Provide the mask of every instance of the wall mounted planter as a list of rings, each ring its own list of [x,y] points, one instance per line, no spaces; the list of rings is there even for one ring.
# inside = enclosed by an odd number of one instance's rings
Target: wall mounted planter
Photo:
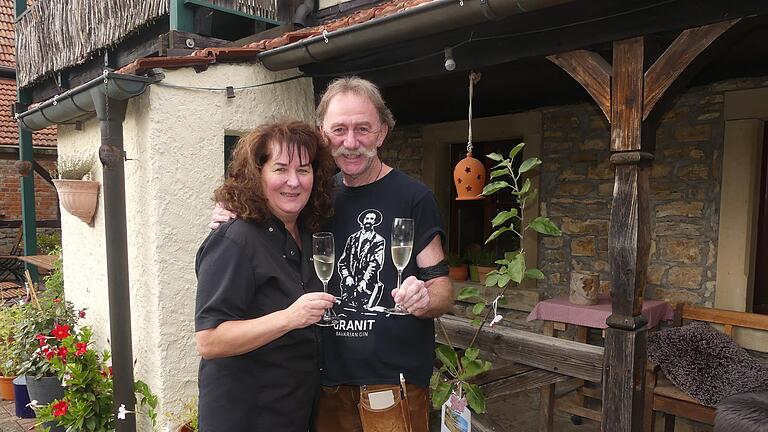
[[[90,225],[93,219],[98,201],[99,186],[99,182],[95,181],[58,179],[53,181],[56,187],[60,203],[64,209],[84,222]]]

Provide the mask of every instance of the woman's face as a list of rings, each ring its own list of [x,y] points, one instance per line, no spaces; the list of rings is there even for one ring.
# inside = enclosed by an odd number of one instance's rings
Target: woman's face
[[[287,150],[288,145],[280,146],[273,144],[272,157],[263,165],[261,180],[268,207],[273,214],[285,223],[294,222],[307,203],[313,187],[313,170],[307,153],[303,150],[300,158],[296,146],[290,155]]]

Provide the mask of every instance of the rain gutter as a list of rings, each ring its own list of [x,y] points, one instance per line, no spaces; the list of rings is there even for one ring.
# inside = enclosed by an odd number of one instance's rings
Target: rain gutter
[[[100,94],[115,100],[126,100],[142,94],[150,84],[159,80],[155,77],[143,77],[110,72],[105,70],[103,74],[77,87],[73,88],[21,113],[17,113],[15,117],[21,128],[31,131],[37,131],[53,125],[70,123],[77,119],[95,114],[96,110],[95,102]]]
[[[261,53],[257,57],[267,69],[274,71],[293,68],[311,63],[324,61],[353,52],[378,47],[490,21],[496,21],[514,15],[574,2],[576,0],[492,0],[464,1],[462,7],[458,0],[434,0],[393,14],[308,38]]]

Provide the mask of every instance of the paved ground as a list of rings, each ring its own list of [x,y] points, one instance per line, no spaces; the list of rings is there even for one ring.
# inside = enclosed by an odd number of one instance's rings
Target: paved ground
[[[0,401],[0,432],[19,432],[28,431],[34,425],[35,419],[20,419],[15,416],[15,405],[13,401]]]

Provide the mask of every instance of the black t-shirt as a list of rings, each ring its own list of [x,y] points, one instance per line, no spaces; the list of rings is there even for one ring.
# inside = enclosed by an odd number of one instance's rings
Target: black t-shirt
[[[211,232],[197,253],[196,268],[198,280],[195,322],[196,331],[214,328],[226,321],[252,319],[286,308],[305,292],[322,290],[322,286],[315,274],[311,260],[311,234],[302,230],[302,249],[298,248],[292,237],[278,220],[272,220],[263,224],[234,220]],[[307,432],[318,383],[320,352],[316,325],[292,331],[257,349],[241,355],[201,361],[199,371],[199,422],[201,432],[280,431]]]
[[[410,315],[404,316],[387,315],[384,309],[395,305],[391,293],[397,282],[397,271],[392,261],[390,248],[393,219],[397,217],[413,218],[415,222],[413,249],[409,263],[404,270],[402,278],[417,274],[416,256],[438,235],[444,238],[444,230],[433,194],[425,185],[394,169],[379,181],[359,187],[345,187],[338,177],[339,189],[335,196],[335,211],[332,222],[336,251],[336,268],[328,286],[329,292],[341,298],[342,303],[333,308],[340,320],[333,326],[323,330],[324,364],[321,382],[325,386],[397,383],[402,372],[408,382],[424,387],[428,385],[434,358],[434,325],[432,319],[420,319]]]

